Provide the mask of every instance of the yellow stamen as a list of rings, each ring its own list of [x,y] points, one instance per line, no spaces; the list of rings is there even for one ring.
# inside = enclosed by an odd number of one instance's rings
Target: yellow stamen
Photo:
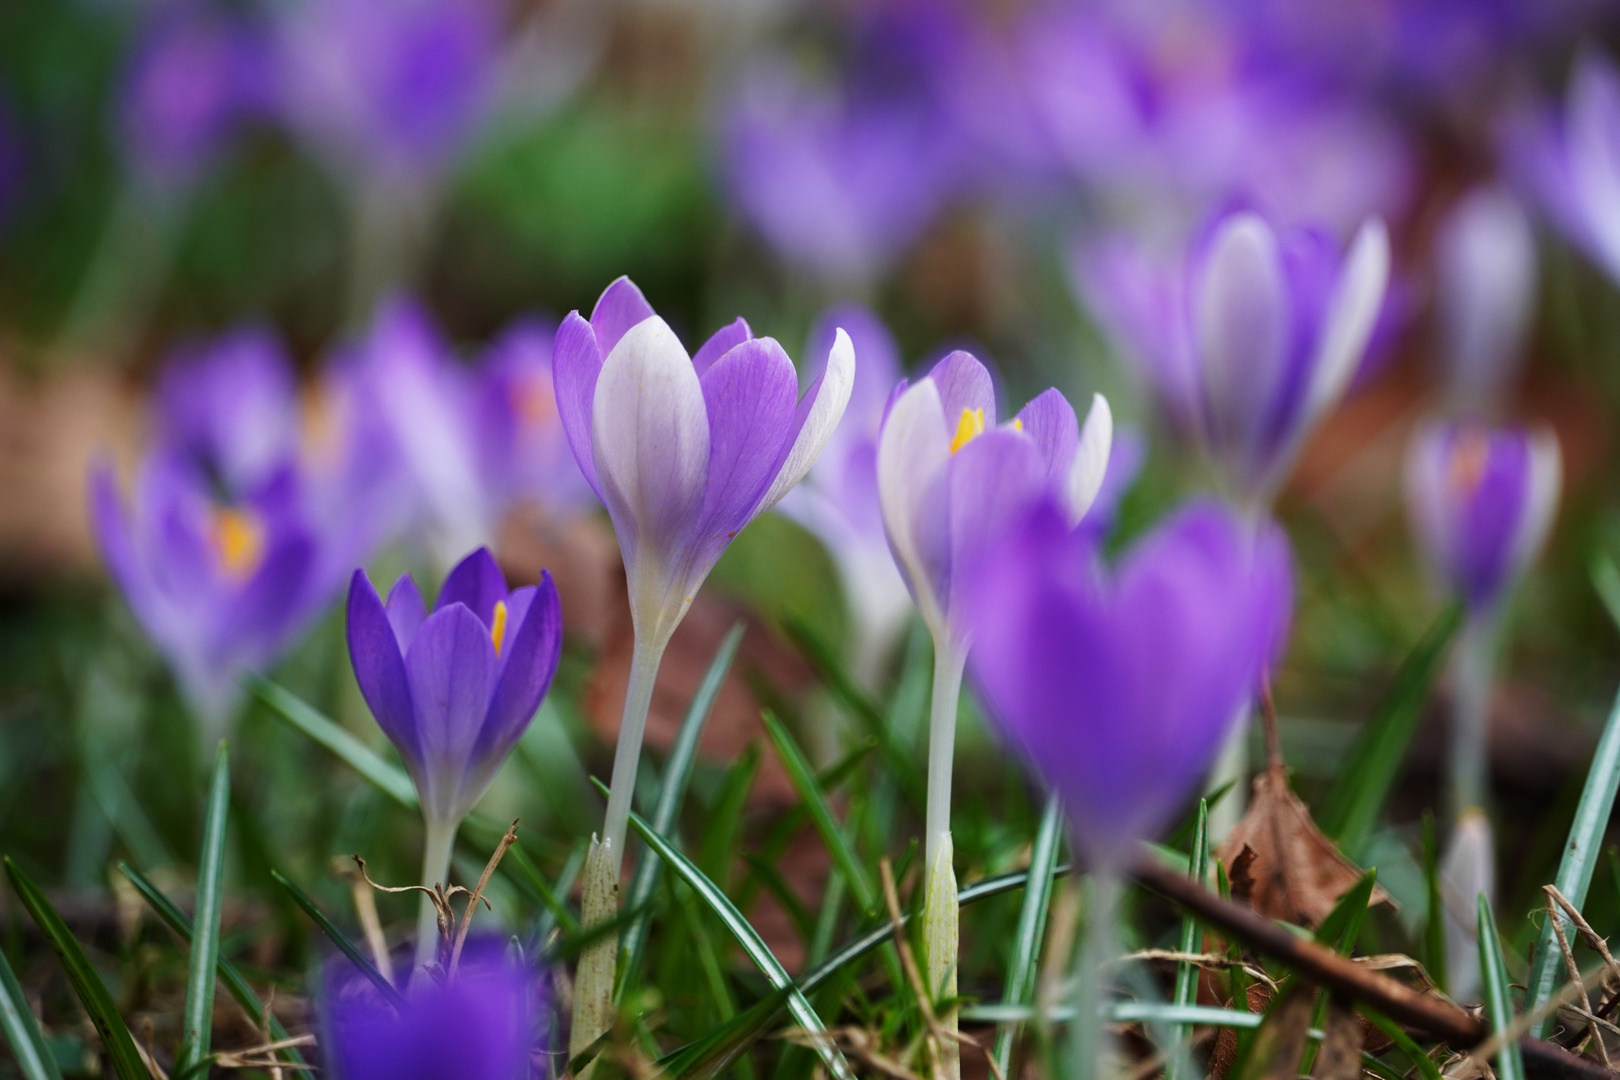
[[[1022,431],[1023,427],[1022,422],[1020,418],[1013,418],[1012,425],[1015,430]]]
[[[963,408],[956,431],[949,448],[953,454],[958,451],[975,437],[983,433],[985,429],[984,409],[973,409]]]
[[[497,601],[493,613],[491,632],[491,638],[497,658],[500,655],[504,641],[504,637],[508,621],[508,610],[504,601]]]
[[[251,575],[261,563],[264,552],[264,529],[257,516],[248,510],[233,508],[221,508],[214,512],[211,538],[227,575],[240,579]]]

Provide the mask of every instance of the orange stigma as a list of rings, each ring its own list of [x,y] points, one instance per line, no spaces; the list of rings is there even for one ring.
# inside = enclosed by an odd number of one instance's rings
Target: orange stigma
[[[525,427],[540,428],[554,423],[558,418],[558,413],[553,386],[549,378],[534,377],[519,380],[511,387],[510,398],[513,409],[520,421]]]
[[[974,409],[963,408],[955,433],[950,445],[950,450],[954,454],[974,438],[984,432],[985,428],[984,410],[982,408]]]
[[[223,568],[228,576],[239,579],[248,577],[258,568],[263,559],[265,542],[263,525],[252,511],[238,508],[221,508],[215,511],[212,523],[211,538]]]
[[[1489,457],[1489,438],[1475,428],[1459,432],[1451,451],[1448,466],[1448,480],[1453,489],[1464,495],[1471,495],[1483,480]]]
[[[491,639],[497,658],[501,653],[508,621],[508,610],[505,601],[497,601],[493,613],[491,631]]]

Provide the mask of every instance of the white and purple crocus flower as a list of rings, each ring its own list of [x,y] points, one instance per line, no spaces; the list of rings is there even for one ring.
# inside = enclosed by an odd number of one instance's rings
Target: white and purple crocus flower
[[[1410,519],[1419,546],[1433,574],[1463,605],[1467,616],[1452,657],[1454,709],[1449,784],[1454,820],[1441,871],[1447,891],[1448,993],[1463,1001],[1479,992],[1474,898],[1495,895],[1494,837],[1488,813],[1489,717],[1495,660],[1506,597],[1546,541],[1555,513],[1561,484],[1561,455],[1553,433],[1512,427],[1493,429],[1476,420],[1432,421],[1419,429],[1408,452],[1406,484]]]
[[[460,562],[448,575],[430,614],[413,579],[402,575],[383,602],[362,569],[355,571],[347,600],[347,637],[356,680],[378,724],[397,747],[417,788],[425,824],[423,885],[445,882],[457,828],[490,784],[537,711],[555,672],[562,644],[561,603],[548,573],[537,585],[511,590],[489,551],[480,548]],[[417,944],[418,964],[432,960],[435,943],[433,907],[424,900]]]
[[[1537,274],[1537,255],[1534,232],[1528,216],[1513,195],[1501,187],[1485,186],[1470,190],[1451,208],[1437,232],[1434,247],[1435,310],[1448,407],[1455,414],[1489,415],[1497,410],[1511,391],[1523,361],[1524,346],[1534,313]]]
[[[1388,237],[1380,220],[1364,222],[1346,252],[1324,233],[1304,228],[1279,229],[1257,212],[1242,209],[1220,216],[1179,261],[1162,262],[1134,242],[1118,240],[1082,252],[1078,275],[1091,308],[1118,347],[1146,375],[1174,422],[1208,452],[1227,488],[1256,514],[1268,507],[1309,435],[1340,399],[1363,360],[1385,299],[1390,259]]]
[[[774,338],[756,338],[742,318],[722,328],[691,355],[632,282],[622,277],[605,290],[588,320],[573,312],[560,324],[552,356],[556,404],[577,463],[612,519],[625,566],[636,644],[619,733],[604,832],[592,848],[585,874],[585,921],[589,924],[612,918],[634,783],[654,681],[665,647],[709,572],[738,532],[777,503],[810,470],[844,413],[855,374],[855,354],[847,333],[836,333],[823,372],[800,397],[795,366]],[[600,1036],[609,1022],[616,944],[610,934],[580,960],[572,1041],[576,1051]]]

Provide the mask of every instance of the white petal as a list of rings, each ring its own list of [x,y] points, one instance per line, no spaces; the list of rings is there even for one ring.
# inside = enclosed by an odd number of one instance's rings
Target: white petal
[[[1102,394],[1094,394],[1093,402],[1081,431],[1075,456],[1068,475],[1065,499],[1072,524],[1078,523],[1090,508],[1102,486],[1110,459],[1113,430],[1113,420],[1109,403]]]
[[[943,627],[943,612],[926,550],[949,550],[948,537],[925,535],[928,531],[947,527],[946,506],[929,504],[939,498],[951,453],[941,398],[932,380],[923,378],[906,390],[893,407],[880,434],[877,461],[879,499],[890,548],[924,618],[931,628]]]
[[[1310,431],[1317,419],[1339,401],[1359,367],[1384,301],[1390,266],[1390,251],[1387,231],[1381,219],[1373,218],[1361,224],[1328,305],[1299,432],[1301,438]]]
[[[1504,189],[1481,187],[1466,194],[1450,212],[1435,241],[1436,300],[1445,349],[1446,372],[1452,406],[1469,411],[1488,411],[1508,389],[1522,359],[1522,348],[1532,313],[1537,269],[1537,254],[1531,221],[1516,199]]]
[[[662,546],[676,536],[701,503],[707,481],[710,434],[700,383],[690,358],[666,323],[655,315],[629,329],[605,359],[592,402],[593,452],[603,495],[628,562],[634,559],[638,546],[648,543],[667,556]]]
[[[1555,434],[1548,428],[1531,434],[1529,447],[1530,461],[1528,488],[1511,559],[1514,577],[1520,574],[1537,556],[1548,537],[1555,517],[1561,489],[1562,470],[1560,446]]]
[[[792,448],[756,512],[762,513],[771,508],[806,475],[830,440],[844,414],[853,387],[856,368],[856,357],[850,337],[840,328],[836,333],[816,395]]]
[[[1290,325],[1288,292],[1278,240],[1270,225],[1254,213],[1238,213],[1219,228],[1193,293],[1193,326],[1202,372],[1208,423],[1217,449],[1241,450],[1253,442],[1285,373]]]

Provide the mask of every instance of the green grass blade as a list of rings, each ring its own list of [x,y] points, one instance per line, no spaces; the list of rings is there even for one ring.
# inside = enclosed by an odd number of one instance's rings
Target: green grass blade
[[[181,1074],[206,1059],[210,1051],[223,894],[223,878],[230,785],[227,746],[221,741],[216,757],[206,810],[203,844],[199,865],[189,971],[182,1020],[182,1034],[174,1071]]]
[[[723,885],[729,880],[729,872],[741,833],[743,816],[761,761],[761,752],[757,742],[750,742],[727,770],[713,801],[699,849],[699,864],[707,876]]]
[[[1340,772],[1318,823],[1351,859],[1357,858],[1374,829],[1413,736],[1445,648],[1462,621],[1461,607],[1453,605],[1436,621],[1402,662],[1390,691],[1373,718],[1352,746],[1345,766]]]
[[[356,945],[334,924],[306,893],[277,870],[272,870],[272,876],[288,893],[299,908],[325,933],[328,938],[368,979],[392,1003],[397,1007],[403,1004],[403,1000],[396,989],[372,964]]]
[[[746,627],[740,620],[730,630],[720,644],[690,703],[676,740],[667,758],[658,800],[654,809],[652,826],[661,835],[671,835],[690,778],[700,738],[725,679],[733,663]],[[617,983],[617,997],[621,999],[627,986],[634,982],[640,969],[650,922],[650,914],[645,914],[630,925],[621,944],[621,962],[624,971]],[[637,910],[649,909],[663,863],[656,859],[641,859],[637,865],[628,894],[628,907]]]
[[[1612,559],[1604,555],[1600,555],[1593,561],[1591,572],[1594,587],[1611,619],[1620,628],[1620,573]]]
[[[795,989],[790,985],[775,989],[762,1000],[701,1039],[678,1049],[659,1061],[660,1075],[676,1080],[707,1080],[724,1074],[746,1050],[768,1032],[783,1009],[787,1007]]]
[[[1415,1066],[1424,1080],[1442,1080],[1442,1074],[1431,1058],[1418,1045],[1405,1030],[1379,1012],[1362,1003],[1358,1003],[1357,1009],[1367,1020],[1387,1036]]]
[[[1016,927],[1004,990],[1004,1001],[1013,1004],[1027,1004],[1033,1000],[1040,956],[1045,939],[1045,931],[1052,887],[1052,870],[1056,863],[1062,836],[1062,811],[1056,795],[1048,797],[1032,847],[1024,898]],[[1022,1029],[1022,1023],[1015,1022],[1001,1027],[993,1049],[993,1057],[1003,1074],[1010,1075],[1012,1054]]]
[[[255,1026],[268,1028],[272,1038],[279,1042],[291,1037],[279,1020],[265,1009],[264,1004],[239,970],[229,959],[221,957],[218,961],[218,977]],[[163,922],[189,945],[192,939],[192,924],[182,911],[143,874],[125,862],[119,862],[118,868]],[[281,1052],[288,1061],[298,1064],[306,1063],[296,1047],[288,1047]]]
[[[1317,928],[1314,935],[1316,941],[1346,956],[1352,954],[1376,885],[1377,869],[1372,867],[1355,884],[1345,891],[1328,915]]]
[[[1604,835],[1620,785],[1620,696],[1616,699],[1595,752],[1553,883],[1578,911],[1584,904],[1601,850]],[[1534,1012],[1550,998],[1562,964],[1562,953],[1556,948],[1553,919],[1544,920],[1533,949],[1526,1010]],[[1531,1034],[1541,1038],[1553,1018],[1547,1017],[1532,1028]],[[1555,917],[1562,920],[1567,934],[1572,933],[1569,917],[1560,911]]]
[[[691,862],[657,833],[638,815],[631,813],[631,824],[643,840],[710,908],[720,919],[774,988],[793,987],[793,980],[756,931],[731,902],[729,898]],[[826,1034],[826,1027],[802,991],[794,987],[789,997],[788,1008],[800,1026],[813,1036]],[[853,1080],[853,1074],[846,1060],[829,1039],[817,1039],[815,1051],[831,1074],[843,1080]]]
[[[1200,798],[1191,839],[1189,876],[1202,887],[1208,878],[1209,847],[1208,840],[1208,800]],[[1200,971],[1194,964],[1178,964],[1171,1004],[1178,1006],[1195,1005]],[[1202,926],[1189,915],[1183,918],[1178,947],[1183,954],[1201,953]],[[1180,1080],[1186,1066],[1185,1054],[1177,1050],[1167,1065],[1167,1080]],[[1178,1048],[1188,1037],[1190,1032],[1188,1025],[1178,1023],[1171,1026],[1172,1044]]]
[[[1505,1031],[1514,1020],[1508,977],[1495,922],[1487,899],[1483,894],[1478,897],[1478,921],[1477,930],[1481,976],[1484,989],[1486,1015],[1494,1031]],[[1521,1052],[1517,1041],[1510,1041],[1504,1045],[1497,1055],[1496,1070],[1498,1080],[1526,1080]]]
[[[1447,950],[1443,893],[1439,869],[1440,858],[1435,822],[1432,812],[1426,810],[1422,822],[1422,836],[1425,884],[1428,913],[1423,939],[1424,951],[1423,959],[1430,978],[1443,993],[1447,990]]]
[[[790,733],[771,712],[762,713],[762,721],[773,746],[838,871],[848,885],[862,916],[872,915],[877,905],[876,887],[856,855],[853,847],[825,799],[817,776]]]
[[[99,1035],[113,1068],[121,1080],[150,1080],[150,1076],[124,1020],[119,1014],[108,990],[81,947],[59,915],[36,884],[8,856],[4,860],[4,867],[13,889],[56,954],[63,967],[71,986]]]
[[[55,1060],[29,1007],[21,987],[4,953],[0,951],[0,1025],[12,1050],[14,1059],[26,1080],[62,1080]]]
[[[407,773],[388,762],[335,722],[274,682],[259,676],[249,676],[245,681],[246,688],[275,713],[331,752],[401,805],[412,808],[418,807],[418,796]]]

